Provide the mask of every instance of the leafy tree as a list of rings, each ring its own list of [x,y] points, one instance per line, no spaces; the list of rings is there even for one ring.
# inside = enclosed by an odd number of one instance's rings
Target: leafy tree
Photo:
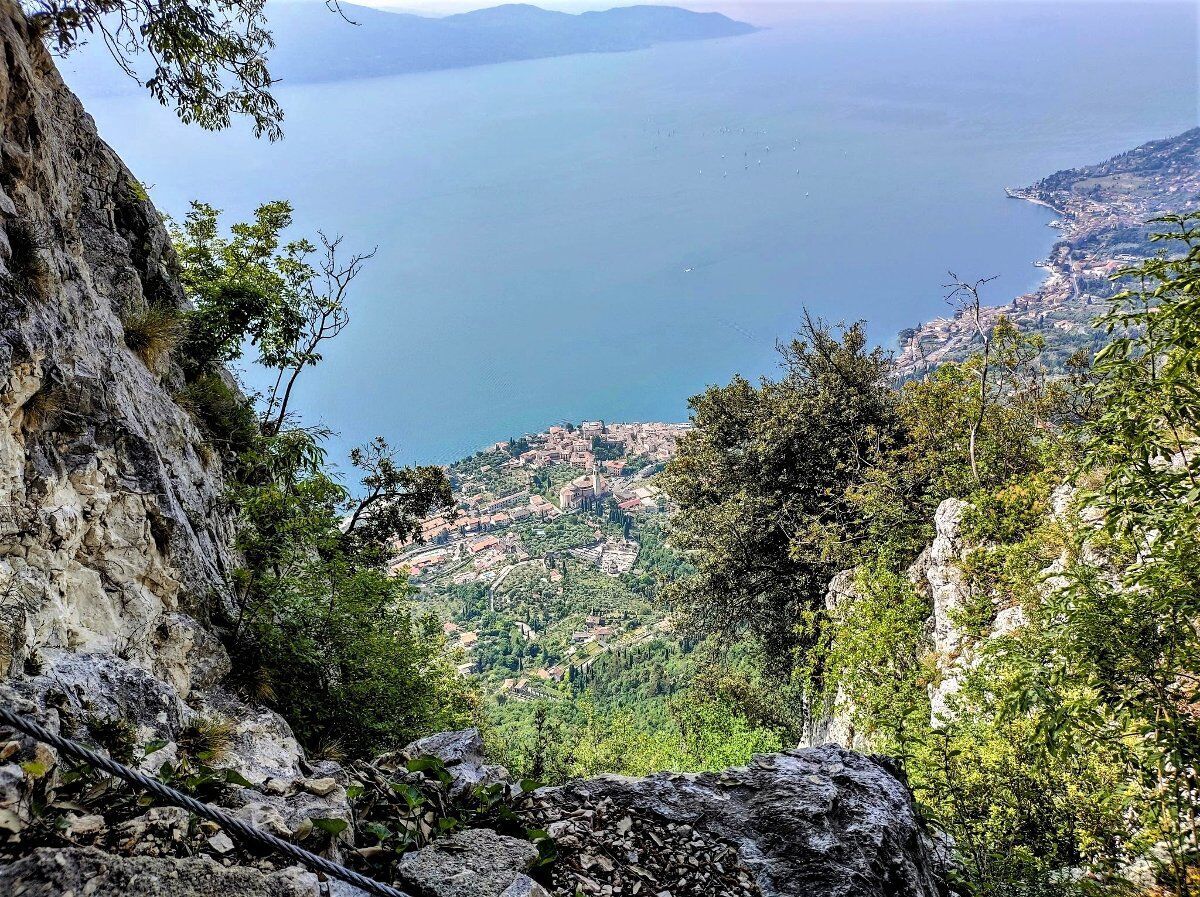
[[[351,465],[363,472],[361,497],[353,501],[343,531],[345,540],[354,540],[359,550],[389,548],[394,544],[410,541],[419,533],[421,520],[431,512],[451,510],[454,504],[451,490],[442,468],[434,466],[404,467],[397,465],[394,454],[384,437],[376,437],[369,445],[353,449],[350,454]]]
[[[259,205],[253,221],[232,224],[228,238],[220,231],[220,211],[205,203],[194,202],[183,223],[170,228],[180,262],[181,280],[195,307],[186,317],[187,330],[181,360],[191,376],[215,372],[223,364],[239,358],[247,345],[257,348],[257,362],[277,374],[260,413],[264,433],[278,432],[285,424],[294,387],[302,371],[320,362],[322,344],[336,337],[349,323],[346,299],[352,282],[374,253],[355,253],[346,258],[339,256],[342,239],[319,233],[320,249],[306,237],[285,242],[281,233],[292,225],[292,206],[284,200]]]
[[[286,421],[294,386],[303,370],[320,362],[322,344],[340,334],[350,321],[345,303],[349,287],[374,252],[353,254],[347,259],[339,258],[340,236],[330,238],[319,232],[320,250],[307,241],[299,241],[288,245],[287,269],[292,280],[298,284],[294,314],[298,325],[294,331],[280,332],[278,341],[264,347],[262,362],[277,371],[276,381],[268,395],[264,412],[264,427],[277,431]],[[307,259],[314,253],[319,253],[318,261],[312,266]]]
[[[819,660],[827,693],[812,700],[823,700],[828,712],[850,718],[855,738],[877,750],[896,756],[907,756],[930,726],[930,702],[928,688],[934,677],[922,648],[926,622],[931,611],[927,599],[905,578],[880,565],[873,569],[864,567],[857,571],[853,598],[833,608],[824,624],[828,643],[812,653],[809,663]]]
[[[237,114],[251,118],[256,137],[265,134],[273,140],[281,136],[282,110],[270,92],[273,81],[265,58],[274,45],[264,12],[265,0],[22,0],[22,6],[36,32],[59,54],[66,55],[90,38],[100,39],[122,71],[142,84],[163,106],[173,106],[181,121],[210,129],[226,129]],[[149,64],[139,66],[139,57],[145,57]]]
[[[236,544],[244,563],[234,574],[228,637],[241,682],[282,711],[305,744],[360,755],[391,747],[432,730],[465,721],[471,698],[451,666],[437,620],[412,614],[408,580],[387,575],[395,545],[415,538],[425,515],[452,507],[451,487],[441,467],[401,467],[382,437],[350,453],[352,465],[362,476],[352,492],[325,469],[324,430],[296,425],[287,403],[299,374],[320,360],[319,346],[347,326],[347,289],[369,255],[354,255],[344,265],[336,259],[340,239],[322,239],[323,253],[307,240],[284,242],[281,234],[291,223],[291,206],[277,201],[258,207],[253,221],[232,225],[228,237],[221,232],[218,210],[199,203],[174,231],[184,287],[195,308],[187,315],[187,337],[179,348],[181,365],[189,381],[183,395],[229,451],[229,500],[236,517]],[[258,405],[239,396],[222,378],[222,363],[239,356],[247,345],[257,349],[257,362],[277,372],[275,386]]]
[[[858,324],[835,333],[809,318],[799,338],[783,349],[784,376],[777,380],[763,379],[757,387],[738,376],[725,387],[713,387],[691,400],[695,429],[679,441],[678,452],[663,474],[663,487],[680,508],[672,519],[672,540],[696,570],[669,590],[685,627],[694,632],[752,636],[779,671],[791,669],[797,648],[811,641],[811,613],[821,605],[825,587],[856,534],[847,490],[859,483],[872,458],[891,446],[899,431],[895,395],[888,383],[888,360],[880,350],[867,351],[864,332]],[[843,535],[840,545],[827,537],[831,530]]]
[[[859,512],[854,525],[861,527],[863,551],[851,560],[870,562],[879,557],[894,569],[906,567],[932,538],[934,511],[945,497],[976,499],[1032,473],[1050,469],[1065,479],[1077,457],[1076,441],[1060,424],[1077,424],[1086,382],[1082,378],[1075,382],[1048,379],[1040,359],[1045,345],[1040,336],[1023,334],[1001,316],[988,333],[989,356],[975,355],[959,363],[944,363],[923,380],[906,382],[900,389],[897,408],[902,436],[875,458],[849,496]],[[986,383],[986,391],[981,398],[980,382]],[[981,368],[990,367],[986,380]]]
[[[356,757],[390,747],[437,728],[463,722],[471,703],[450,664],[438,621],[431,616],[414,618],[408,601],[413,591],[406,579],[389,576],[385,567],[395,541],[411,538],[423,516],[450,505],[449,487],[439,468],[396,468],[385,440],[355,452],[354,463],[365,473],[356,498],[326,473],[317,441],[306,431],[294,429],[259,438],[246,476],[230,487],[239,518],[237,544],[246,562],[236,575],[237,615],[232,628],[233,651],[242,679],[283,711],[305,743],[314,746],[333,741]]]
[[[1072,894],[1129,893],[1117,887],[1101,888],[1093,871],[1118,855],[1128,834],[1124,814],[1133,795],[1107,751],[1067,758],[1048,758],[1040,747],[1031,720],[1015,719],[1002,723],[986,716],[966,715],[952,726],[927,732],[922,738],[910,740],[905,766],[922,814],[954,837],[957,863],[949,871],[959,890],[980,897],[1061,897]]]
[[[623,707],[600,702],[589,694],[572,700],[515,708],[516,719],[487,731],[491,751],[515,772],[553,782],[610,772],[639,776],[662,770],[715,770],[747,762],[754,753],[777,750],[781,745],[777,734],[758,727],[698,693],[681,693],[672,698],[641,702],[637,707]]]
[[[246,343],[260,348],[260,362],[273,357],[277,346],[295,341],[300,327],[299,291],[311,271],[304,260],[308,252],[308,241],[297,241],[281,246],[281,232],[292,223],[291,204],[278,200],[256,208],[254,221],[234,224],[229,237],[222,235],[219,221],[220,211],[205,203],[193,202],[183,224],[171,224],[171,235],[180,263],[180,279],[195,308],[188,314],[188,331],[181,358],[190,374],[209,372],[241,356]]]

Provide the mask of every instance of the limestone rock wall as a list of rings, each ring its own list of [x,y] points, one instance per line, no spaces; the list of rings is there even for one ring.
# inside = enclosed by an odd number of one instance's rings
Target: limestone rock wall
[[[59,651],[113,652],[165,678],[186,697],[196,668],[208,679],[224,666],[219,645],[182,614],[205,617],[223,597],[225,575],[232,565],[219,459],[204,450],[196,427],[172,396],[179,372],[149,369],[124,343],[122,321],[155,305],[179,307],[183,302],[170,243],[159,216],[129,171],[98,136],[93,121],[63,84],[50,58],[11,0],[0,1],[0,39],[7,63],[0,67],[0,675],[11,675]]]
[[[936,536],[928,552],[919,563],[924,575],[923,580],[918,573],[911,577],[930,597],[933,609],[930,625],[930,647],[934,654],[942,677],[930,687],[931,714],[935,722],[948,712],[947,702],[960,686],[963,666],[963,634],[955,619],[970,600],[970,585],[960,565],[969,547],[964,541],[961,532],[962,516],[968,504],[956,499],[947,499],[940,504],[935,515]]]
[[[962,527],[964,515],[971,505],[958,499],[945,499],[935,513],[935,538],[907,570],[907,578],[917,590],[926,596],[932,611],[926,623],[921,653],[931,655],[939,675],[930,685],[931,721],[935,726],[953,716],[952,699],[961,686],[965,674],[977,660],[975,641],[962,631],[960,616],[974,598],[973,585],[963,569],[963,562],[976,546],[965,538]],[[852,708],[840,691],[828,706],[815,706],[802,745],[810,746],[831,743],[859,750],[868,750],[871,746],[855,731]],[[839,572],[830,582],[825,601],[827,612],[835,618],[859,598],[855,582],[856,570]],[[1021,606],[998,606],[987,638],[999,637],[1019,629],[1026,621]],[[1054,495],[1055,516],[1065,515],[1074,492],[1064,486]]]

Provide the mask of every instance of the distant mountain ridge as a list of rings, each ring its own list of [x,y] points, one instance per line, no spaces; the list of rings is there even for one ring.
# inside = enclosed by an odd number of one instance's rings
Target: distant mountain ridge
[[[717,13],[699,13],[676,7],[641,5],[571,15],[526,4],[508,4],[435,19],[342,3],[342,18],[319,2],[271,4],[268,15],[277,43],[269,58],[272,75],[284,83],[309,83],[457,68],[584,53],[617,52],[644,49],[659,43],[699,40],[744,35],[759,29]],[[124,77],[97,41],[63,61],[68,80],[84,95],[124,93],[139,89],[136,83]]]

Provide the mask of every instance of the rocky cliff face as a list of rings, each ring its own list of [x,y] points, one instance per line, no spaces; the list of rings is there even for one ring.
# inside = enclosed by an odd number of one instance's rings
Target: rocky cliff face
[[[963,518],[970,506],[959,499],[945,499],[934,515],[935,537],[906,572],[908,580],[927,599],[931,612],[925,626],[919,653],[928,655],[939,674],[929,686],[931,724],[936,726],[949,720],[954,714],[953,697],[961,687],[964,676],[977,661],[978,633],[971,638],[964,632],[961,617],[973,600],[975,586],[963,569],[963,562],[978,545],[972,544],[963,534]],[[860,750],[869,749],[869,744],[855,731],[853,707],[838,693],[827,707],[815,709],[804,743],[810,745],[832,743]],[[846,570],[836,575],[831,582],[826,597],[826,609],[834,618],[859,598],[854,570]],[[982,638],[999,638],[1019,628],[1027,620],[1020,605],[996,606],[990,628]],[[1055,516],[1064,517],[1069,514],[1073,490],[1063,486],[1055,494],[1053,504]],[[1045,573],[1054,574],[1052,567]]]
[[[7,59],[0,71],[0,573],[0,673],[10,674],[60,651],[109,651],[166,678],[183,693],[224,665],[219,659],[196,663],[190,656],[213,645],[181,612],[204,615],[221,597],[229,568],[229,523],[222,515],[220,463],[204,450],[196,427],[172,398],[173,373],[151,370],[124,344],[122,321],[145,311],[149,304],[179,306],[184,299],[173,273],[173,253],[161,220],[129,171],[97,135],[91,119],[61,82],[48,54],[28,36],[23,16],[13,3],[0,4],[0,37]]]
[[[212,799],[259,828],[349,862],[368,863],[370,850],[356,851],[356,792],[378,769],[307,759],[284,720],[223,687],[230,661],[209,626],[227,600],[226,583],[234,564],[220,463],[174,396],[183,379],[168,363],[153,368],[126,345],[124,324],[153,307],[183,307],[172,251],[160,218],[131,174],[105,144],[10,0],[0,0],[0,289],[0,702],[101,750],[105,731],[121,730],[138,746],[130,761],[153,773],[172,769],[197,731],[218,726],[228,744],[216,766],[227,784]],[[903,783],[887,765],[834,747],[758,758],[750,767],[717,775],[598,780],[521,796],[526,823],[552,827],[562,844],[560,863],[537,874],[560,894],[787,894],[934,895],[940,888],[927,840]],[[208,894],[316,896],[317,879],[278,860],[241,849],[216,827],[175,807],[108,801],[102,788],[82,803],[53,804],[67,769],[47,746],[0,730],[0,893],[177,896]],[[478,828],[461,831],[386,867],[414,895],[535,897],[547,892],[528,875],[538,855],[530,842]],[[504,770],[484,764],[477,732],[447,733],[409,747],[409,754],[437,754],[452,772],[445,799],[484,782],[506,782]],[[47,806],[55,812],[51,835],[44,830]],[[322,833],[343,822],[351,825],[332,837]]]
[[[51,728],[85,740],[99,725],[128,724],[139,743],[159,739],[169,744],[146,765],[155,769],[174,756],[174,743],[201,716],[228,719],[235,745],[230,762],[256,785],[273,777],[294,782],[310,772],[285,722],[220,690],[230,659],[205,623],[228,600],[226,586],[233,563],[220,460],[206,447],[194,423],[172,396],[182,379],[169,365],[153,370],[125,343],[123,323],[152,307],[183,307],[173,253],[161,219],[129,171],[97,135],[93,122],[62,83],[50,59],[13,3],[0,3],[0,40],[6,57],[0,75],[0,484],[0,699],[40,718]],[[28,783],[19,752],[0,768],[0,815],[11,832],[29,821]],[[298,815],[286,804],[275,811],[285,821]],[[53,762],[53,753],[36,748],[41,759]]]

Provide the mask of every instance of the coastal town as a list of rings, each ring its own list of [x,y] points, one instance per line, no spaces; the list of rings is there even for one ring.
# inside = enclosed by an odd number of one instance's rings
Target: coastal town
[[[503,554],[520,555],[519,540],[506,539],[505,532],[513,523],[528,520],[549,521],[607,500],[625,514],[662,511],[661,491],[648,480],[673,454],[677,438],[688,429],[688,424],[638,423],[604,425],[602,421],[585,421],[579,426],[553,426],[543,433],[523,436],[520,441],[498,442],[480,454],[484,459],[473,471],[458,474],[451,468],[457,502],[453,511],[431,517],[422,522],[420,538],[398,548],[391,572],[418,578],[462,560],[469,560],[482,580]],[[582,471],[546,494],[537,490],[537,471]],[[496,482],[525,484],[497,496]],[[619,457],[597,458],[598,448],[605,454],[619,453]],[[594,555],[600,567],[603,550]]]
[[[456,502],[452,510],[423,520],[419,538],[397,546],[390,573],[408,578],[417,591],[417,599],[442,618],[447,643],[458,654],[460,673],[489,678],[500,693],[517,700],[547,697],[546,688],[586,670],[599,654],[646,640],[670,628],[666,616],[629,587],[642,571],[640,533],[647,527],[658,528],[669,503],[655,480],[690,425],[673,423],[611,423],[595,420],[551,426],[547,430],[496,443],[448,468]]]
[[[1157,246],[1148,239],[1157,226],[1150,222],[1154,217],[1195,207],[1200,200],[1200,127],[1176,137],[1150,142],[1099,164],[1060,171],[1028,187],[1007,189],[1008,196],[1045,207],[1057,214],[1050,225],[1062,233],[1045,260],[1038,263],[1046,272],[1046,278],[1034,292],[1018,296],[1007,304],[983,308],[984,325],[991,326],[1002,316],[1025,332],[1045,335],[1048,365],[1060,368],[1075,348],[1097,349],[1105,334],[1092,324],[1105,308],[1105,300],[1124,287],[1111,277],[1122,269],[1152,255]],[[978,337],[974,322],[960,311],[902,331],[894,369],[899,379],[920,376],[944,361],[962,360],[975,350]]]

